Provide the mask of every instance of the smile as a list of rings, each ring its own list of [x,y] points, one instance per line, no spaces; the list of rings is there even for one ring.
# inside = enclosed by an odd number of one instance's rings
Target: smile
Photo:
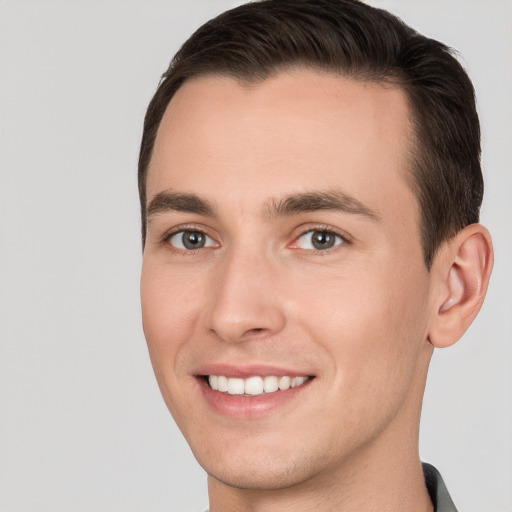
[[[216,364],[204,364],[194,372],[198,386],[198,390],[211,410],[224,417],[247,420],[261,419],[279,411],[294,410],[292,405],[298,396],[310,396],[307,390],[317,380],[316,376],[300,371],[254,364],[250,365]]]
[[[306,376],[267,376],[263,377],[259,376],[252,376],[248,378],[240,378],[228,377],[221,375],[209,375],[208,382],[211,389],[232,395],[256,396],[283,391],[303,385],[310,378]]]

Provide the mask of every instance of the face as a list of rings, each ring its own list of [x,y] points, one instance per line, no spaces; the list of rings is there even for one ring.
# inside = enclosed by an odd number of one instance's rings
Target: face
[[[172,99],[159,128],[147,179],[148,220],[141,286],[144,328],[154,369],[166,403],[200,463],[215,480],[231,486],[273,489],[335,474],[391,450],[399,434],[403,443],[416,431],[426,365],[430,282],[421,251],[417,203],[404,177],[409,170],[407,155],[412,136],[405,95],[398,89],[303,69],[279,74],[258,84],[244,85],[228,77],[203,77],[186,82]]]

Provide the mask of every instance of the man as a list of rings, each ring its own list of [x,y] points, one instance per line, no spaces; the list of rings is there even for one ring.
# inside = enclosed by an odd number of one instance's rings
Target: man
[[[418,431],[423,391],[433,348],[453,345],[469,327],[484,299],[493,261],[490,235],[477,221],[483,188],[480,166],[479,126],[471,81],[444,45],[415,33],[390,14],[354,0],[267,0],[238,7],[205,24],[188,40],[173,60],[147,110],[140,156],[139,173],[144,253],[141,287],[144,328],[155,373],[167,405],[201,465],[207,470],[211,512],[250,511],[454,511],[454,506],[438,472],[418,459]]]

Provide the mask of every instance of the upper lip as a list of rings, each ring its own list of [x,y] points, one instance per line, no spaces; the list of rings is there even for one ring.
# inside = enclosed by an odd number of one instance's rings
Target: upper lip
[[[310,372],[294,369],[265,364],[244,364],[222,363],[206,363],[197,368],[193,373],[198,376],[215,375],[238,378],[247,378],[253,376],[259,376],[263,377],[270,376],[288,376],[292,377],[299,376],[313,376]]]

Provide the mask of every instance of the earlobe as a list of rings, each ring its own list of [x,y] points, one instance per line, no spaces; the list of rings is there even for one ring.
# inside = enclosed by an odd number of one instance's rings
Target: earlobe
[[[436,347],[440,348],[450,346],[459,340],[477,315],[484,301],[493,264],[493,251],[491,237],[486,228],[479,224],[472,224],[461,231],[441,248],[437,256],[432,270],[433,277],[436,281],[432,319],[429,331],[429,341]]]

